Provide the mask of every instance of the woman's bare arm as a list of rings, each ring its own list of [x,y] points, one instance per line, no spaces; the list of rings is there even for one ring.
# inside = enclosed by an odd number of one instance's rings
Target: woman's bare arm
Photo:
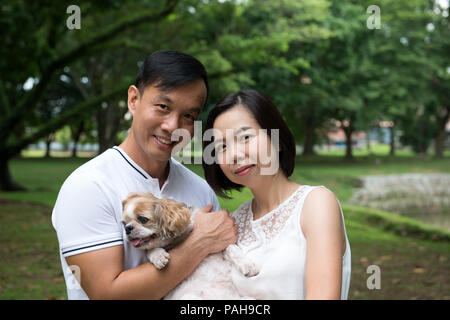
[[[306,290],[306,299],[320,300],[327,299],[341,299],[342,271],[342,256],[345,251],[345,235],[339,205],[335,196],[332,192],[324,188],[316,188],[310,192],[305,201],[301,218],[301,224],[302,230],[307,240],[307,248],[305,272]]]

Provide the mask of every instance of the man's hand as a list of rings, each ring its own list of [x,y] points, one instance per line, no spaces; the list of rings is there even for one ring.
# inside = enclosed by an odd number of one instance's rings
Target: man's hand
[[[209,212],[212,210],[212,205],[207,205],[198,211],[195,216],[194,227],[191,236],[195,239],[203,244],[208,254],[216,253],[222,251],[231,244],[236,243],[237,239],[238,226],[234,224],[234,219],[229,216],[229,212],[226,210],[221,210],[213,212]]]

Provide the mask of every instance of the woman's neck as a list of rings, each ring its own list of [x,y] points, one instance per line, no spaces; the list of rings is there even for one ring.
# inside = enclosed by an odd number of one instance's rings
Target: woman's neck
[[[281,173],[274,176],[266,176],[268,181],[263,181],[254,187],[249,187],[254,196],[252,203],[253,218],[256,220],[278,207],[282,203],[300,186],[298,183],[291,181]]]

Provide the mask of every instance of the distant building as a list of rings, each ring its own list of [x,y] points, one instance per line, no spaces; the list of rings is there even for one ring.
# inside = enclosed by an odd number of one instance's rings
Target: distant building
[[[341,150],[346,148],[346,137],[343,128],[337,128],[327,133],[327,142],[323,147],[329,150]],[[362,131],[357,131],[352,134],[352,145],[353,149],[360,149],[364,147],[367,142],[367,134]]]

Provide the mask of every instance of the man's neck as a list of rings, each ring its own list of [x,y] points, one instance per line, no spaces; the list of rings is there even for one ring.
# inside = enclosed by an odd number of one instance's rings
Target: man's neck
[[[167,179],[169,174],[170,169],[170,165],[168,160],[162,161],[149,157],[129,135],[119,146],[131,159],[151,176],[151,177],[159,180],[160,188],[162,188],[162,186]]]

